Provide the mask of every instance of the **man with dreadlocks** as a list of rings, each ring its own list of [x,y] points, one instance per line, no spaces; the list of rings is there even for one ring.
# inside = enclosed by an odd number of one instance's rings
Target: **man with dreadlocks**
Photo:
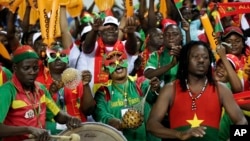
[[[184,46],[179,54],[184,58],[179,60],[179,66],[177,74],[177,80],[176,80],[165,85],[160,92],[156,102],[151,111],[147,126],[148,131],[157,136],[163,138],[167,138],[183,140],[200,141],[209,140],[218,141],[218,132],[222,108],[223,106],[232,120],[237,125],[243,125],[248,124],[243,114],[234,99],[231,92],[224,83],[213,81],[211,64],[213,59],[213,56],[209,46],[201,41],[192,41]],[[160,123],[167,111],[169,115],[170,128],[165,127]]]

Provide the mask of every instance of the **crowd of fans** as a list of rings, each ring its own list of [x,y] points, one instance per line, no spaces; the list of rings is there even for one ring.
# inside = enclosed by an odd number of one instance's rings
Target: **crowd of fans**
[[[250,120],[250,103],[238,102],[234,95],[244,94],[245,99],[250,97],[250,47],[250,9],[243,13],[240,9],[236,14],[224,16],[214,15],[220,8],[220,4],[233,4],[230,6],[246,5],[250,8],[250,2],[227,0],[165,0],[166,5],[162,5],[161,0],[157,3],[153,0],[149,0],[148,6],[146,0],[138,0],[139,4],[133,7],[133,16],[128,16],[124,1],[123,7],[114,4],[112,8],[104,11],[94,11],[95,1],[88,7],[84,7],[79,15],[73,18],[72,23],[68,23],[67,6],[59,5],[60,12],[59,17],[60,36],[55,38],[51,44],[47,44],[41,31],[41,25],[38,19],[36,24],[29,24],[32,6],[26,0],[26,9],[23,19],[18,14],[18,9],[14,12],[0,4],[0,120],[0,140],[9,141],[28,139],[31,134],[39,140],[48,140],[51,134],[55,135],[70,128],[77,128],[84,122],[94,121],[109,125],[121,131],[128,141],[187,140],[202,140],[225,141],[229,140],[229,128],[231,124],[246,125]],[[127,111],[142,100],[145,95],[147,101],[143,105],[143,121],[135,128],[131,128],[124,123],[123,116]],[[73,88],[68,88],[63,81],[62,74],[69,68],[73,68],[79,72],[80,82]],[[212,25],[216,42],[216,48],[212,48],[206,25]],[[203,24],[200,18],[204,15],[208,15],[210,23]],[[162,6],[167,10],[162,14]],[[219,25],[221,30],[217,30]]]

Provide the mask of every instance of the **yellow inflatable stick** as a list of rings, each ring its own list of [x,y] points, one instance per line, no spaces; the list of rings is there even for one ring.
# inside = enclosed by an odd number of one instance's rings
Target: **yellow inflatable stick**
[[[29,3],[32,8],[38,10],[37,3],[34,2],[34,0],[28,0]]]
[[[216,60],[220,59],[219,58],[218,54],[216,52],[216,48],[218,44],[219,46],[219,42],[217,36],[216,38],[216,33],[214,31],[210,21],[207,15],[208,14],[203,14],[205,15],[201,16],[201,21],[203,26],[205,30],[205,32],[208,38],[210,45],[211,48],[214,54]]]
[[[10,6],[9,5],[9,10],[13,13],[15,13],[16,10],[19,6],[24,0],[14,0],[13,4],[12,2]]]
[[[0,5],[7,7],[9,7],[10,0],[0,0]]]
[[[0,54],[5,58],[11,60],[11,59],[10,55],[5,47],[1,42],[0,44],[0,51],[1,49]]]
[[[31,8],[30,15],[29,24],[31,25],[35,25],[39,18],[39,11],[37,9]]]
[[[133,1],[134,0],[127,0],[125,1],[126,13],[127,18],[128,17],[132,17],[134,14]]]
[[[57,13],[58,17],[57,15],[56,24],[56,33],[55,37],[60,37],[61,35],[60,22],[60,8],[58,8]]]
[[[59,0],[59,4],[62,5],[68,5],[70,1],[71,0]]]
[[[19,6],[18,11],[18,17],[19,15],[21,22],[23,20],[26,9],[26,1],[22,1]]]
[[[99,11],[104,11],[108,9],[111,9],[114,4],[114,0],[94,0],[97,7],[98,7]]]
[[[52,10],[52,6],[53,0],[45,0],[43,1],[45,5],[45,10],[46,8],[47,12],[50,12]]]
[[[163,18],[167,18],[167,9],[166,0],[160,0],[160,9],[159,10],[160,12],[163,16]]]
[[[48,38],[49,40],[49,21],[48,14],[46,8],[46,3],[45,5],[44,0],[37,0],[38,4],[39,15],[40,23],[40,27],[43,40],[44,43],[48,45],[49,45],[48,42],[49,44]]]
[[[70,1],[66,8],[67,8],[67,10],[70,16],[74,18],[75,17],[80,16],[83,6],[83,1],[81,0],[70,0]]]
[[[52,12],[50,17],[49,26],[49,36],[48,45],[50,46],[52,42],[53,44],[54,40],[54,39],[56,35],[56,26],[59,26],[56,24],[57,22],[59,14],[58,16],[59,2],[59,0],[53,0],[52,5]]]

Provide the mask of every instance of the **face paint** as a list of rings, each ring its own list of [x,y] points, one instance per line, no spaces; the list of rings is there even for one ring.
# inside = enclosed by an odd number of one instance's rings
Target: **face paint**
[[[119,67],[127,68],[128,66],[128,61],[126,60],[122,60],[121,62],[117,61],[119,62],[114,64],[116,65],[110,65],[105,67],[108,69],[108,70],[111,75],[117,68],[117,67],[121,66]]]
[[[105,66],[108,70],[111,75],[117,68],[117,67],[121,67],[126,68],[128,67],[128,62],[124,54],[121,55],[121,56],[117,58],[118,57],[113,57],[113,59],[107,60],[105,62]]]
[[[54,50],[48,49],[47,48],[46,53],[48,57],[48,63],[54,62],[56,59],[60,59],[62,62],[67,63],[69,62],[68,56],[67,53],[68,55],[67,51],[69,50],[60,50],[56,51]]]

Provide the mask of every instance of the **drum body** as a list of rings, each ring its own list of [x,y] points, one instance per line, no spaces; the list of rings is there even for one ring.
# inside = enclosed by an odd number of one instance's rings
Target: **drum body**
[[[75,134],[79,134],[81,139],[81,141],[127,141],[127,140],[120,131],[119,131],[113,127],[99,122],[84,122],[81,127],[74,129],[68,130],[70,129],[65,130],[58,134],[58,135],[65,136],[69,136],[74,133]],[[63,141],[58,139],[54,141]]]

